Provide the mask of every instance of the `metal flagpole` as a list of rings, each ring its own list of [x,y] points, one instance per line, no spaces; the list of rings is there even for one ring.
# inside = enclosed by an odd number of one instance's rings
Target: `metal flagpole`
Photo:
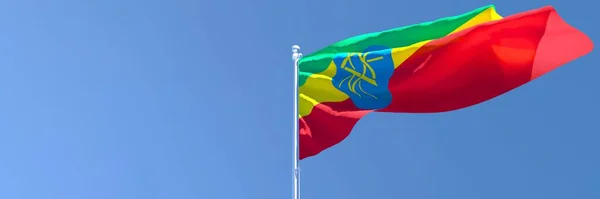
[[[299,157],[299,141],[298,110],[298,80],[299,76],[298,71],[299,73],[298,62],[301,57],[302,57],[302,53],[300,53],[300,47],[297,45],[293,45],[292,48],[293,56],[292,56],[294,63],[294,165],[293,169],[294,181],[294,199],[300,199],[300,180]]]

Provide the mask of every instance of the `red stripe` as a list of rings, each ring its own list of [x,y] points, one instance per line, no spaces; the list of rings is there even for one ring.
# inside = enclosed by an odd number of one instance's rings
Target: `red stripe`
[[[454,110],[471,106],[493,98],[520,86],[538,77],[590,52],[593,47],[591,40],[581,32],[564,22],[552,7],[543,8],[511,16],[499,21],[487,23],[429,43],[420,49],[399,67],[392,76],[389,85],[393,97],[392,104],[379,112],[398,112],[421,113],[441,112]]]
[[[591,40],[581,32],[565,23],[551,6],[514,15],[495,22],[486,23],[431,42],[424,46],[397,68],[389,82],[389,88],[393,96],[392,104],[379,112],[427,113],[449,111],[467,107],[483,102],[509,91],[590,52],[593,47]],[[313,156],[340,142],[347,137],[358,120],[371,111],[361,111],[349,100],[339,103],[328,103],[317,105],[309,115],[302,118],[300,122],[300,159]]]
[[[352,101],[350,99],[337,103],[325,103],[315,106],[310,114],[300,119],[299,123],[300,131],[299,141],[300,143],[300,159],[313,156],[330,147],[340,142],[347,137],[358,120],[368,113],[373,111],[367,110],[361,110],[354,105]]]

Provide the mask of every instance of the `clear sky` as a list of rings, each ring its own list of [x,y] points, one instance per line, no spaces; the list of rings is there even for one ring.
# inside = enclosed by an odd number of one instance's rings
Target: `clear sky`
[[[29,0],[0,1],[0,199],[283,199],[292,197],[293,68],[291,58],[291,45],[298,44],[306,54],[347,37],[464,13],[478,7],[494,3],[501,15],[508,15],[553,4],[565,20],[586,33],[598,43],[600,33],[595,16],[598,5],[592,1],[574,0],[533,0],[471,1],[427,0],[416,1],[382,0],[162,0],[59,0],[51,1]],[[468,109],[442,114],[372,114],[360,121],[347,140],[319,155],[302,161],[302,196],[306,199],[538,199],[600,199],[600,132],[598,114],[600,107],[599,55],[596,51],[503,96]]]

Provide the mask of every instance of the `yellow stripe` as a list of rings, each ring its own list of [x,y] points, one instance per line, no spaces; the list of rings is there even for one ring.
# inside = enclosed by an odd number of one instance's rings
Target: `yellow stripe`
[[[299,113],[300,117],[308,115],[316,105],[322,102],[340,102],[345,100],[350,97],[336,88],[335,88],[332,82],[332,78],[336,73],[337,68],[334,62],[332,61],[329,66],[326,70],[320,73],[314,74],[307,78],[306,82],[299,89],[299,97],[298,101]]]
[[[394,68],[398,67],[411,56],[419,49],[424,45],[430,42],[432,40],[426,40],[428,41],[424,41],[410,45],[411,46],[396,48],[392,49],[391,55],[394,62]]]
[[[468,21],[452,32],[449,34],[452,34],[469,28],[484,23],[497,20],[502,19],[502,15],[501,17],[496,11],[494,7],[491,7],[487,9],[480,13],[476,16]]]
[[[299,87],[299,97],[298,101],[299,105],[299,118],[309,115],[313,108],[320,103],[327,102],[342,102],[350,97],[336,88],[332,83],[332,78],[336,73],[337,68],[334,62],[332,61],[327,69],[323,72],[311,75],[301,87]],[[480,24],[496,20],[502,19],[502,17],[496,13],[495,9],[491,7],[482,12],[468,21],[452,32],[450,34],[458,32]],[[413,44],[409,46],[396,48],[392,49],[392,58],[396,69],[399,66],[417,51],[421,47],[430,42],[430,40]]]
[[[480,24],[496,20],[503,19],[496,11],[494,7],[490,7],[477,15],[450,33],[451,34],[461,31]],[[411,46],[396,48],[392,49],[392,55],[394,62],[395,68],[399,67],[401,63],[402,63],[411,56],[421,47],[433,40],[429,40],[409,45]]]

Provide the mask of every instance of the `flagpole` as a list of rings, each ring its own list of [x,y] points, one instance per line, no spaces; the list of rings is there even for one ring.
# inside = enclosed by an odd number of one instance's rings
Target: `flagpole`
[[[301,57],[302,57],[302,53],[300,53],[300,47],[297,45],[293,45],[292,48],[293,56],[292,56],[294,63],[294,156],[294,165],[293,169],[294,181],[294,199],[300,199],[300,180],[299,157],[299,134],[298,119],[299,121],[298,114],[298,80],[299,76],[298,71],[299,73],[298,62]]]

